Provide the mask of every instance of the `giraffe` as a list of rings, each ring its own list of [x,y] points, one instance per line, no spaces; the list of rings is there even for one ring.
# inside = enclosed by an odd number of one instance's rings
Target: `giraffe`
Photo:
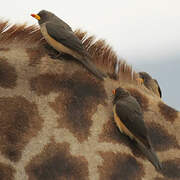
[[[75,31],[76,35],[82,40],[84,46],[93,58],[92,61],[100,69],[109,75],[104,81],[98,79],[81,65],[76,62],[70,57],[66,55],[58,57],[56,51],[49,46],[43,38],[37,26],[17,25],[11,25],[7,22],[1,20],[0,25],[0,180],[57,180],[61,179],[82,180],[161,180],[180,179],[180,112],[165,104],[159,97],[137,81],[138,74],[124,61],[119,59],[117,55],[109,45],[103,40],[95,40],[95,36],[90,36],[85,32],[79,30]],[[127,137],[119,132],[113,120],[112,106],[112,90],[120,86],[127,90],[135,97],[142,107],[144,115],[144,119],[147,124],[152,144],[162,164],[163,168],[159,173],[153,166],[142,154]],[[114,67],[119,66],[118,70]]]

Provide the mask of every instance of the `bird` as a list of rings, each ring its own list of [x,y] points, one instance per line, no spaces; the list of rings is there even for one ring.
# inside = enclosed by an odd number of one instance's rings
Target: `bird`
[[[162,92],[157,80],[152,78],[148,73],[144,72],[140,72],[138,73],[140,78],[142,81],[141,81],[145,86],[147,88],[152,91],[161,98],[162,96]]]
[[[40,25],[40,29],[43,36],[49,45],[51,46],[59,52],[62,53],[70,55],[80,62],[82,64],[97,77],[103,81],[106,76],[106,74],[100,71],[91,61],[91,57],[88,52],[84,48],[82,43],[79,38],[75,35],[70,26],[54,14],[50,12],[45,10],[41,10],[38,14],[31,14],[31,16],[38,20],[38,24]]]
[[[120,87],[118,87],[118,88],[112,91],[114,95],[113,102],[113,112],[114,120],[121,133],[122,133],[126,135],[137,144],[138,147],[141,151],[154,166],[157,170],[161,170],[162,166],[159,160],[152,147],[148,133],[148,130],[144,121],[142,109],[136,99],[132,96],[131,96],[129,92],[124,89]]]

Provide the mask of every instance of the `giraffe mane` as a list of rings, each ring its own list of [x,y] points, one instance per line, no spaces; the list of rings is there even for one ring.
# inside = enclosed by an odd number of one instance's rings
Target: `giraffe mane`
[[[132,81],[137,82],[136,80],[138,76],[138,75],[134,70],[133,72],[132,66],[128,65],[125,60],[123,60],[120,58],[119,58],[117,54],[110,45],[106,43],[106,41],[102,39],[96,40],[94,39],[96,39],[93,35],[91,36],[88,35],[87,32],[81,31],[80,29],[76,29],[75,32],[76,36],[81,40],[85,48],[89,53],[92,57],[93,62],[103,71],[105,71],[110,77],[111,78],[117,80],[121,80],[123,79],[127,81]]]
[[[106,43],[106,41],[102,39],[96,40],[95,36],[91,35],[91,36],[87,34],[87,32],[78,29],[74,31],[74,32],[78,38],[82,41],[84,48],[88,51],[92,58],[93,63],[95,63],[100,69],[108,74],[111,79],[123,81],[121,80],[132,81],[136,82],[138,75],[135,71],[133,71],[132,67],[126,63],[127,62],[121,59],[120,59],[116,53],[110,45]],[[13,42],[16,43],[26,44],[26,46],[29,46],[34,44],[37,45],[41,48],[43,48],[43,45],[47,45],[47,43],[43,37],[38,26],[34,25],[20,24],[11,24],[7,21],[1,21],[0,24],[0,44],[6,44],[6,45]]]
[[[41,32],[40,32],[38,27],[35,25],[28,26],[27,24],[11,24],[7,21],[1,21],[0,24],[0,43],[3,44],[8,44],[8,43],[13,41],[17,42],[32,43],[38,43],[42,41],[42,37]]]

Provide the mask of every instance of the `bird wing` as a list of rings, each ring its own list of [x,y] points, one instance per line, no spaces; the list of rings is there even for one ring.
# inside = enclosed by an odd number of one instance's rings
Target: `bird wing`
[[[69,31],[63,27],[60,23],[58,24],[50,22],[46,22],[48,23],[45,23],[46,28],[49,35],[50,36],[54,39],[59,42],[66,47],[71,48],[69,49],[73,50],[78,53],[83,57],[81,59],[81,56],[78,60],[90,71],[96,76],[101,79],[103,80],[106,75],[107,74],[105,74],[96,68],[96,67],[90,60],[90,56],[86,50],[84,48],[81,41],[78,38],[72,31]]]
[[[162,92],[157,80],[155,78],[154,80],[158,87],[158,91],[161,98],[162,96]]]
[[[144,144],[145,144],[147,148],[148,146],[150,149],[150,145],[148,139],[147,133],[147,129],[143,119],[143,117],[139,104],[133,101],[127,102],[129,101],[121,101],[123,100],[116,102],[116,106],[115,110],[118,116],[121,121],[132,134],[137,138]]]
[[[50,36],[54,39],[62,44],[67,47],[78,52],[82,53],[84,50],[82,43],[75,34],[71,31],[66,30],[63,26],[60,25],[55,23],[47,22],[46,25],[47,31]]]

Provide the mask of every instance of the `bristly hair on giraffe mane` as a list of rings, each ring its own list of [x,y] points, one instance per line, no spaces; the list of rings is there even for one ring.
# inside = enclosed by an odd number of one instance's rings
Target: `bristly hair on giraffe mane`
[[[123,79],[127,81],[132,81],[136,82],[138,75],[135,71],[133,71],[131,66],[127,64],[124,60],[122,60],[118,57],[116,53],[103,39],[97,40],[96,41],[94,36],[89,36],[86,31],[85,33],[79,29],[78,29],[74,31],[74,32],[78,38],[82,41],[84,47],[89,53],[92,56],[92,60],[100,69],[108,74],[110,78],[117,80],[119,79]],[[40,46],[47,44],[42,35],[38,26],[34,25],[29,26],[25,24],[21,25],[17,24],[12,25],[7,21],[1,21],[0,24],[0,44],[6,45],[6,44],[19,42],[22,44],[36,44]]]

